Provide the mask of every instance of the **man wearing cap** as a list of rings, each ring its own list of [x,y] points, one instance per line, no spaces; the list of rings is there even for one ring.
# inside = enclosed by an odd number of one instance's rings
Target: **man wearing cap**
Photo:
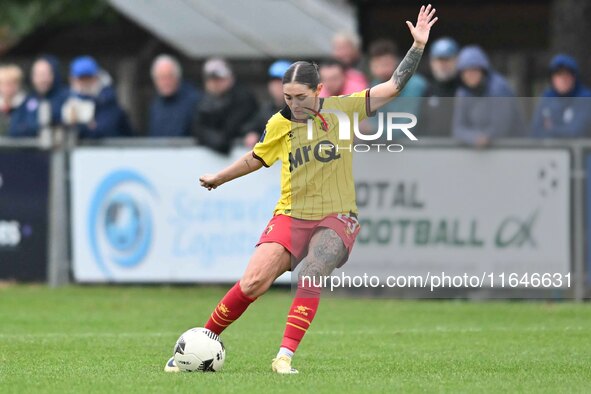
[[[463,48],[458,57],[458,68],[462,85],[458,88],[452,124],[452,134],[457,140],[477,148],[484,148],[490,145],[493,139],[503,137],[515,136],[524,134],[524,122],[519,103],[516,99],[514,91],[504,77],[494,70],[485,52],[478,46],[473,45]]]
[[[434,42],[430,49],[430,69],[431,73],[422,106],[421,114],[417,128],[421,135],[427,136],[450,137],[453,113],[453,107],[454,97],[459,86],[459,80],[457,70],[457,56],[459,52],[459,46],[455,40],[451,38],[446,37],[438,39]]]
[[[150,107],[148,135],[152,137],[186,137],[191,136],[191,130],[194,112],[198,102],[202,97],[202,92],[198,91],[182,78],[182,69],[177,59],[169,55],[164,54],[157,57],[152,64],[151,73],[156,92]]]
[[[258,107],[255,97],[249,90],[237,83],[230,67],[225,60],[218,58],[211,58],[204,65],[203,71],[205,83],[205,97],[198,103],[193,130],[198,143],[222,154],[228,154],[237,138],[243,137],[244,126],[256,114]]]
[[[285,105],[282,80],[284,74],[291,64],[291,62],[284,60],[277,60],[268,68],[268,80],[267,87],[269,99],[264,102],[257,113],[255,117],[250,120],[246,125],[244,129],[245,134],[244,143],[245,147],[252,148],[259,140],[261,135],[265,128],[267,121],[276,113],[282,109]]]
[[[62,108],[62,117],[65,124],[77,126],[79,139],[95,139],[109,137],[130,136],[132,132],[127,115],[119,105],[117,100],[115,91],[111,85],[111,80],[107,73],[100,69],[96,61],[91,56],[81,56],[73,60],[70,66],[70,83],[71,91],[70,96]]]
[[[563,54],[559,54],[552,59],[549,66],[550,84],[537,106],[532,119],[531,130],[531,135],[536,138],[579,138],[591,136],[591,91],[583,85],[580,79],[578,64],[573,57]]]

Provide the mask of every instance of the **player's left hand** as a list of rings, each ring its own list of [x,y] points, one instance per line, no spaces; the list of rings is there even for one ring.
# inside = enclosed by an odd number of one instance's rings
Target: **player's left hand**
[[[415,42],[415,46],[424,47],[428,40],[431,27],[435,24],[438,19],[437,17],[434,17],[436,11],[430,4],[426,7],[422,6],[418,15],[416,26],[414,26],[410,21],[406,21],[407,26],[408,26],[413,37]]]

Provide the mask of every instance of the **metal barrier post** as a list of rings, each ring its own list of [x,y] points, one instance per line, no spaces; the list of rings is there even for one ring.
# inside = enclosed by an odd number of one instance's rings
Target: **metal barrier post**
[[[578,302],[583,302],[585,295],[585,252],[586,248],[585,233],[585,177],[586,173],[585,168],[583,147],[572,144],[573,162],[573,207],[572,211],[573,217],[573,239],[574,243],[573,260],[573,275],[574,299]]]
[[[54,134],[51,157],[50,172],[49,220],[49,227],[48,248],[49,252],[48,271],[48,283],[50,287],[56,287],[65,285],[69,283],[69,274],[68,241],[69,235],[68,231],[67,182],[66,170],[67,140],[62,129],[57,129]]]

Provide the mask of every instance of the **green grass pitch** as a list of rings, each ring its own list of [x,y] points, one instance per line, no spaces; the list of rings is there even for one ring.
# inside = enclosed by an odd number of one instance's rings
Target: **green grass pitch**
[[[276,376],[270,372],[270,363],[280,342],[290,298],[288,291],[272,290],[252,305],[244,316],[223,334],[227,350],[226,365],[221,373],[165,374],[162,369],[179,334],[186,329],[203,324],[225,289],[216,287],[72,287],[49,289],[43,286],[6,286],[0,290],[0,393],[203,393],[296,392],[300,393],[397,392],[540,392],[555,393],[591,392],[591,304],[522,302],[414,301],[332,298],[322,300],[317,317],[294,359],[294,365],[301,373],[294,376]]]

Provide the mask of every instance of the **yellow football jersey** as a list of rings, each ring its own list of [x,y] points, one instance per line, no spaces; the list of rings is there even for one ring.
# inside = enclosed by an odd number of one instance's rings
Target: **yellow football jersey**
[[[288,107],[272,116],[268,122],[259,142],[253,147],[253,156],[258,159],[267,167],[280,160],[282,164],[281,179],[281,195],[273,214],[283,214],[302,219],[316,220],[321,219],[332,213],[357,213],[352,165],[353,147],[353,126],[355,121],[360,121],[370,115],[369,100],[369,89],[346,96],[337,96],[320,99],[320,115],[316,114],[314,118],[304,122],[292,120],[291,112]],[[338,116],[345,114],[349,121],[339,125]]]

